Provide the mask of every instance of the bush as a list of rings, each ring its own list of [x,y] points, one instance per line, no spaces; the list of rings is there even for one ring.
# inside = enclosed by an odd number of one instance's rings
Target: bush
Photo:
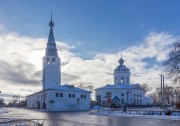
[[[176,109],[180,109],[180,102],[179,102],[177,103],[176,104]]]
[[[172,115],[172,112],[170,110],[166,112],[165,115]]]

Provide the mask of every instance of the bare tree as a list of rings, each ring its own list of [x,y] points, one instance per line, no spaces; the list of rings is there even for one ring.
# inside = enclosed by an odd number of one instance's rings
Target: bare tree
[[[166,85],[164,88],[163,93],[164,91],[164,97],[165,101],[163,102],[166,102],[168,104],[174,104],[174,93],[175,89],[173,87]]]
[[[163,104],[168,105],[166,104],[173,105],[179,103],[180,103],[180,87],[178,88],[179,87],[174,87],[166,85],[164,88],[163,93],[164,93]],[[153,103],[156,105],[160,105],[161,103],[161,92],[160,88],[156,88],[156,89],[157,90],[152,93],[147,96],[149,96],[153,98]]]
[[[13,95],[12,97],[14,107],[18,102],[19,98],[19,96],[18,95]]]
[[[174,89],[174,93],[175,99],[174,97],[176,104],[177,102],[180,103],[180,87],[176,87],[175,91]]]
[[[79,88],[84,88],[83,84],[82,83],[76,86]]]
[[[149,94],[149,98],[150,96],[153,100],[153,104],[155,105],[159,105],[160,103],[159,97],[157,93],[156,92],[152,92],[154,93]]]
[[[6,103],[4,103],[4,99],[2,98],[0,98],[0,106],[2,106]]]
[[[77,86],[77,87],[91,91],[95,90],[93,89],[95,88],[91,85],[84,86],[82,83]]]
[[[172,78],[173,82],[176,83],[180,82],[180,42],[176,42],[173,44],[174,48],[169,54],[169,55],[168,59],[163,62],[163,66],[165,67],[165,70],[168,76]]]
[[[141,84],[142,87],[144,88],[145,94],[150,91],[153,90],[151,89],[153,88],[148,85],[144,83],[145,84]]]
[[[87,90],[92,91],[94,90],[94,87],[91,85],[89,85],[85,87]]]

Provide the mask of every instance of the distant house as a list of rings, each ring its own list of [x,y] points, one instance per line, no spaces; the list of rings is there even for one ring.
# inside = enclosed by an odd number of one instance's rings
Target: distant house
[[[43,58],[43,69],[42,74],[43,90],[27,96],[27,107],[30,108],[36,108],[50,110],[65,111],[84,110],[88,110],[90,107],[90,96],[91,92],[86,90],[75,87],[72,85],[61,85],[61,70],[60,65],[61,67],[61,61],[59,57],[58,56],[53,30],[54,22],[53,24],[52,18],[49,24],[50,28],[50,31],[46,50],[46,54]]]
[[[123,105],[133,106],[152,105],[152,98],[148,97],[145,96],[145,92],[143,88],[140,84],[130,84],[130,69],[128,68],[124,65],[124,61],[121,56],[121,58],[119,61],[120,65],[114,70],[114,84],[108,84],[102,87],[96,89],[95,88],[96,100],[99,104],[103,106],[107,106],[108,104],[107,100],[108,100],[109,97],[111,99],[111,103],[115,106],[125,106]]]

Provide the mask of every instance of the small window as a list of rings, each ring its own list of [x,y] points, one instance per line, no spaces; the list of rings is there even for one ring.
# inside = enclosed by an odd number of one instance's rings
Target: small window
[[[118,80],[116,76],[115,81],[115,83],[118,83]]]
[[[60,97],[63,97],[63,93],[60,93]]]
[[[75,98],[75,94],[72,94],[72,97]]]
[[[124,83],[124,79],[125,78],[121,77],[121,83]]]
[[[86,95],[84,95],[84,98],[86,98]]]
[[[55,58],[53,56],[53,64],[55,64]]]
[[[51,100],[48,102],[53,103],[54,103],[54,100]]]
[[[137,94],[134,94],[134,98],[136,95]]]
[[[56,92],[56,97],[59,97],[59,92]]]
[[[140,96],[141,98],[141,93]]]
[[[138,97],[139,97],[138,93],[137,96]]]
[[[121,96],[124,96],[124,93],[122,93]]]
[[[112,93],[110,92],[106,92],[106,97],[111,97]]]
[[[81,94],[81,98],[83,98],[83,94]]]
[[[49,57],[47,57],[47,64],[49,64]]]
[[[69,98],[71,98],[71,94],[69,94]]]

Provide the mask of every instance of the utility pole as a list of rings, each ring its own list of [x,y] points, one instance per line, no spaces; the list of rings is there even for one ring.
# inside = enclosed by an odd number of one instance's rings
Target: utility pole
[[[163,110],[164,108],[164,104],[165,100],[164,95],[164,76],[163,74],[163,79],[162,88],[162,92],[163,104]]]
[[[43,83],[43,91],[42,89],[43,93],[43,109],[47,110],[46,109],[46,105],[45,98],[45,85],[43,80],[40,81]]]
[[[162,95],[163,93],[162,92],[162,74],[160,74],[161,78],[161,89],[160,87],[161,90],[160,90],[161,102],[160,100],[161,104],[161,109],[162,107],[162,97],[163,99]]]

